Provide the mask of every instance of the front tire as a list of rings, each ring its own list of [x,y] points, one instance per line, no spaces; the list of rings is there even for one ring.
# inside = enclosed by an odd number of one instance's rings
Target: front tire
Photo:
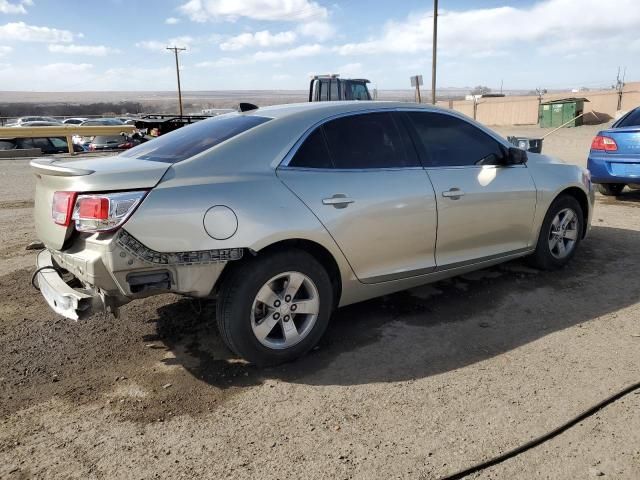
[[[560,268],[569,262],[574,255],[582,238],[582,234],[584,230],[584,217],[582,209],[578,201],[570,195],[560,195],[549,207],[541,228],[535,252],[529,258],[529,263],[543,270],[552,270]]]
[[[626,184],[616,183],[606,183],[604,184],[598,184],[598,191],[602,194],[606,196],[618,196],[623,190]]]
[[[223,281],[218,296],[216,316],[221,337],[229,348],[243,358],[259,366],[270,366],[294,360],[305,354],[318,343],[327,327],[333,306],[333,289],[328,273],[315,258],[302,250],[294,249],[260,256],[234,267],[233,271]]]

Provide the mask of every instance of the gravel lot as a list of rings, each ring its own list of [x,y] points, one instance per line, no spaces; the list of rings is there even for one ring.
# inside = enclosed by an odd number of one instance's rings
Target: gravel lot
[[[258,370],[230,356],[213,325],[214,305],[166,295],[129,304],[119,319],[97,316],[78,324],[56,317],[29,284],[35,256],[23,247],[35,237],[32,221],[33,180],[24,161],[0,161],[0,478],[146,478],[343,479],[436,478],[505,451],[556,426],[622,387],[639,380],[640,340],[640,191],[626,191],[618,200],[598,197],[593,230],[571,265],[555,273],[538,272],[516,262],[338,310],[322,344],[305,359],[276,369]],[[631,394],[548,443],[471,478],[587,478],[603,473],[605,478],[640,479],[640,395]],[[545,152],[582,165],[596,127],[565,129],[545,141]],[[503,134],[540,135],[538,127],[500,128]]]

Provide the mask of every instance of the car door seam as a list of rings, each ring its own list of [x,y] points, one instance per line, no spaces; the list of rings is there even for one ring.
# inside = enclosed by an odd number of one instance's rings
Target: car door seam
[[[279,175],[278,168],[274,172],[276,177],[282,184],[289,191],[304,205],[317,220],[322,227],[329,236],[333,241],[336,247],[340,252],[350,268],[354,278],[360,283],[365,284],[359,278],[356,274],[354,269],[345,253],[340,246],[334,237],[331,233],[326,226],[305,201],[291,188],[289,186]]]

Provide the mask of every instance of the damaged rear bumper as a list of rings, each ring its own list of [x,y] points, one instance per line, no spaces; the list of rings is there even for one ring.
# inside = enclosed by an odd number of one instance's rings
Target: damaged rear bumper
[[[35,278],[45,299],[54,311],[73,320],[86,317],[95,312],[107,310],[117,315],[119,307],[133,300],[163,293],[173,293],[202,298],[211,296],[218,278],[227,263],[242,258],[242,249],[227,249],[173,252],[158,252],[151,250],[122,229],[116,234],[95,234],[78,236],[70,246],[63,251],[50,249],[42,251],[37,259],[37,273]],[[76,280],[64,282],[68,275]]]
[[[74,320],[78,320],[87,317],[96,311],[101,311],[105,309],[104,299],[99,293],[94,290],[86,288],[80,289],[75,289],[68,285],[62,278],[53,263],[50,251],[44,250],[37,257],[36,263],[38,269],[34,281],[38,286],[44,298],[52,309],[57,313],[67,318]]]

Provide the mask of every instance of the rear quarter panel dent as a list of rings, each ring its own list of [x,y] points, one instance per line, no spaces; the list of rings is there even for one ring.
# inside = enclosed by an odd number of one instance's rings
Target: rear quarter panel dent
[[[195,179],[187,178],[182,181],[175,176],[151,191],[145,200],[125,226],[126,230],[149,248],[162,252],[186,251],[231,248],[246,248],[257,251],[282,240],[303,239],[315,242],[325,247],[333,256],[346,280],[353,275],[346,260],[325,228],[301,201],[276,177],[275,172],[236,176],[221,176]],[[233,210],[238,219],[238,230],[233,236],[225,240],[215,240],[206,233],[203,223],[205,212],[213,205],[225,205]]]

